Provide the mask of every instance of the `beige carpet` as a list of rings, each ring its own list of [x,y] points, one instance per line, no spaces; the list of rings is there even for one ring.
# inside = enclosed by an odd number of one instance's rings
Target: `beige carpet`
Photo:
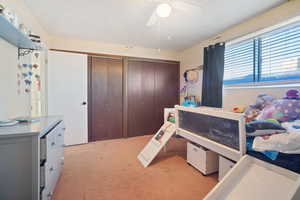
[[[161,153],[157,159],[148,168],[144,168],[136,158],[138,154],[151,137],[147,136],[133,138],[103,141],[65,148],[65,166],[61,177],[55,191],[53,200],[201,200],[213,187],[216,183],[217,175],[209,176],[204,176],[192,167],[186,163],[184,154],[172,151],[172,147],[165,153]]]

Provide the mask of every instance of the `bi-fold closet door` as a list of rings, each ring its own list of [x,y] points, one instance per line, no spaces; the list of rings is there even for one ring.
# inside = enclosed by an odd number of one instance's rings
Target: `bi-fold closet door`
[[[89,56],[89,141],[103,140],[146,135],[153,134],[158,130],[163,123],[164,108],[172,107],[179,103],[179,63],[144,59],[115,57],[105,57]]]
[[[123,61],[121,57],[106,57],[90,56],[89,59],[89,141],[94,141],[101,140],[123,138]]]
[[[170,108],[179,103],[179,63],[175,62],[160,61],[154,60],[132,58],[128,58],[126,64],[126,78],[127,84],[126,91],[127,101],[126,99],[127,121],[126,119],[127,126],[125,129],[127,137],[139,136],[153,134],[160,128],[164,120],[164,108]]]

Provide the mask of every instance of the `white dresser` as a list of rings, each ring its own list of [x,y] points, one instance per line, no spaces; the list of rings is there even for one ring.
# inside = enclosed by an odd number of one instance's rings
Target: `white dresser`
[[[0,128],[0,200],[50,200],[52,196],[62,170],[64,163],[64,132],[65,128],[64,123],[61,117],[51,116],[43,117],[39,121],[28,124],[22,124],[11,127]]]

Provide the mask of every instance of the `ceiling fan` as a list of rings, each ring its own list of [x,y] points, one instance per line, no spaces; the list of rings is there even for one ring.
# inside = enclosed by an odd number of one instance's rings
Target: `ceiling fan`
[[[186,11],[186,12],[196,8],[196,9],[202,7],[203,5],[203,1],[208,1],[206,0],[148,0],[148,1],[156,3],[158,3],[157,7],[155,9],[152,14],[147,23],[147,26],[152,26],[156,24],[159,20],[159,18],[165,18],[169,17],[173,10],[175,10]]]

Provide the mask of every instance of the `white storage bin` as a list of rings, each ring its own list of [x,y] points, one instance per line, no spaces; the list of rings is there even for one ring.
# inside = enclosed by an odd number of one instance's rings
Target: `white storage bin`
[[[197,169],[205,175],[211,174],[218,171],[218,156],[216,153],[206,149],[198,145],[188,142],[187,145],[187,162]]]
[[[236,163],[228,159],[221,156],[219,156],[219,173],[218,180],[221,181],[228,172],[234,167],[235,164]]]

